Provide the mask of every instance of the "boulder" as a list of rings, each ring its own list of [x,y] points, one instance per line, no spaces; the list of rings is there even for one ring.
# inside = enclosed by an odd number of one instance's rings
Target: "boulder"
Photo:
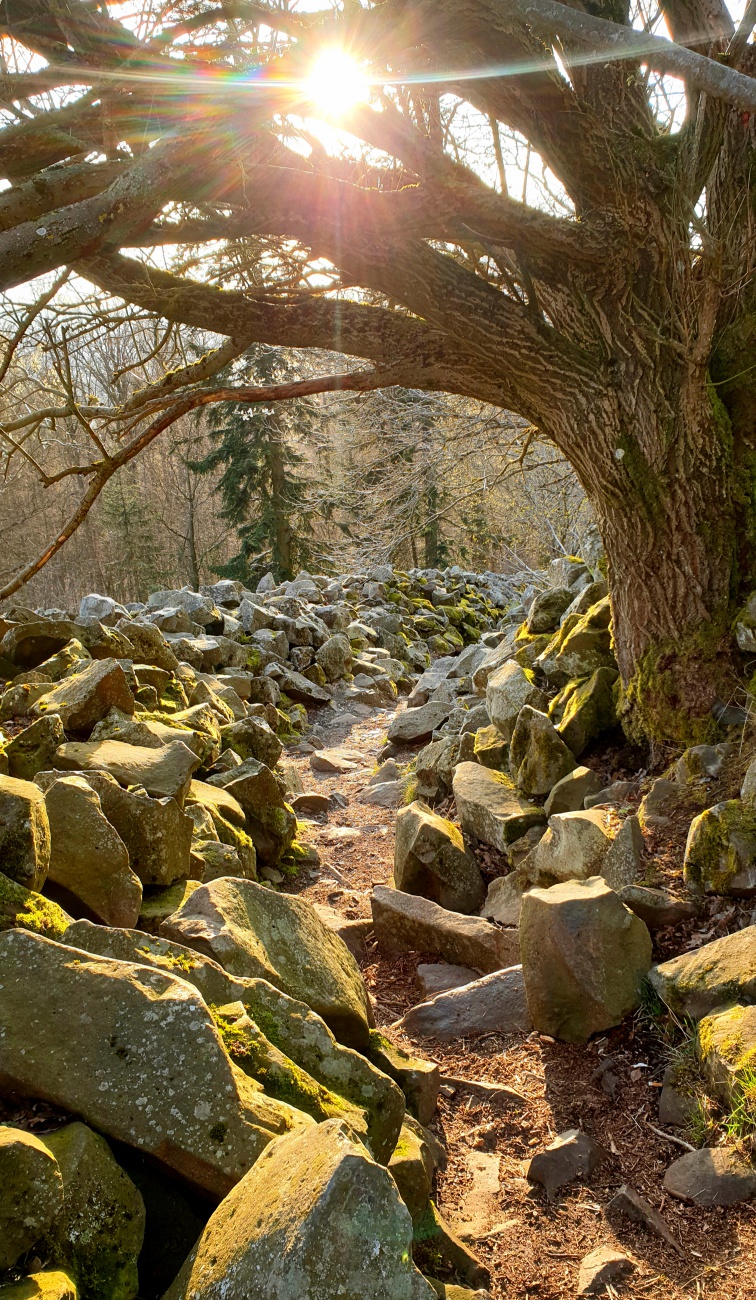
[[[221,729],[221,740],[223,748],[232,748],[243,760],[251,758],[273,769],[283,751],[283,746],[275,733],[264,719],[256,717],[246,717]]]
[[[748,897],[756,895],[756,810],[738,799],[715,804],[694,818],[689,829],[684,858],[684,879],[690,887],[700,892]]]
[[[649,973],[649,981],[660,998],[675,1014],[698,1020],[720,1007],[735,1002],[750,1005],[756,1003],[756,927],[750,926],[691,951],[683,953],[653,967]]]
[[[233,877],[257,879],[256,864],[248,857],[242,862],[236,849],[215,839],[197,840],[193,843],[191,853],[191,863],[192,877],[205,883],[223,877]]]
[[[706,782],[717,779],[721,774],[726,761],[737,752],[736,747],[728,743],[709,745],[704,744],[690,747],[684,751],[674,768],[676,779],[680,784]]]
[[[60,717],[66,732],[88,736],[94,726],[114,708],[131,715],[135,708],[135,702],[123,669],[116,659],[91,660],[80,672],[65,678],[33,706],[33,712],[39,716],[55,713]]]
[[[552,632],[557,628],[562,615],[571,604],[575,594],[567,587],[553,587],[537,594],[531,605],[526,622],[527,631],[531,635],[536,635],[548,632]]]
[[[607,1152],[586,1133],[578,1129],[569,1129],[557,1135],[550,1145],[531,1158],[527,1173],[528,1181],[543,1186],[546,1191],[548,1200],[553,1202],[556,1193],[560,1187],[579,1178],[589,1177],[607,1157]]]
[[[667,778],[661,777],[654,780],[650,788],[643,798],[638,811],[639,820],[643,831],[663,830],[669,825],[670,819],[686,796],[685,787]]]
[[[0,873],[0,931],[15,928],[26,929],[53,939],[60,938],[71,920],[67,913],[55,903],[41,894],[28,890],[23,886]]]
[[[0,774],[0,867],[5,876],[33,891],[40,890],[47,876],[50,857],[50,830],[44,798],[38,787],[33,783]]]
[[[247,759],[239,766],[211,778],[208,784],[218,787],[233,798],[243,810],[245,819],[244,824],[252,839],[260,862],[266,866],[276,866],[293,841],[296,833],[296,817],[285,801],[272,771],[264,764],[254,759]]]
[[[76,1121],[44,1137],[45,1144],[57,1162],[63,1182],[64,1204],[46,1233],[39,1252],[64,1270],[77,1283],[80,1300],[134,1300],[139,1291],[137,1262],[144,1238],[145,1212],[141,1195],[128,1176],[117,1164],[106,1141],[82,1123]]]
[[[275,676],[281,690],[291,699],[297,702],[316,707],[328,703],[332,697],[330,690],[311,681],[302,674],[287,667],[281,669]]]
[[[146,715],[130,716],[114,709],[91,730],[90,742],[116,741],[128,745],[158,750],[176,741],[180,741],[201,759],[211,760],[219,753],[219,735],[216,735],[216,744],[209,743],[206,735],[175,724],[171,725],[162,718]]]
[[[620,828],[615,834],[605,859],[600,873],[612,889],[619,891],[626,887],[632,886],[642,871],[645,842],[637,815],[631,815],[625,819]]]
[[[528,1006],[537,1030],[568,1042],[585,1042],[594,1033],[616,1025],[640,1003],[641,986],[651,964],[651,939],[645,924],[621,903],[599,876],[583,881],[570,881],[545,889],[535,888],[524,895],[520,923],[520,945]]]
[[[651,930],[673,925],[696,916],[699,909],[694,903],[674,897],[665,891],[634,884],[618,887],[607,881],[616,891],[621,901],[646,923]]]
[[[545,823],[543,810],[522,798],[509,777],[471,762],[461,762],[454,771],[453,790],[459,819],[465,834],[475,840],[490,845],[505,854],[509,845],[524,835],[530,827]]]
[[[705,1208],[717,1206],[726,1207],[751,1199],[756,1193],[756,1168],[736,1147],[719,1147],[714,1149],[706,1148],[687,1153],[680,1157],[667,1169],[663,1182],[664,1190],[672,1196]]]
[[[399,1193],[415,1224],[420,1222],[427,1209],[435,1167],[435,1163],[422,1126],[411,1117],[406,1117],[394,1151],[388,1165],[388,1171],[396,1183]]]
[[[532,674],[527,672],[513,660],[509,660],[496,669],[488,678],[486,689],[486,706],[491,723],[497,728],[505,742],[510,741],[521,709],[527,705],[537,709],[544,709],[547,703],[545,695],[535,684]]]
[[[440,993],[465,986],[478,978],[477,973],[472,968],[441,962],[436,963],[420,963],[417,968],[416,977],[418,986],[424,1000],[430,999]]]
[[[189,875],[193,824],[190,816],[180,808],[175,799],[169,797],[157,798],[121,787],[113,776],[105,772],[87,771],[85,781],[98,793],[104,815],[115,829],[128,850],[130,867],[144,886],[167,886]]]
[[[729,1110],[742,1088],[744,1073],[753,1069],[756,1058],[756,1007],[732,1004],[708,1014],[699,1021],[696,1038],[696,1050],[709,1090]]]
[[[349,1045],[362,1048],[367,1042],[371,1011],[359,968],[343,942],[327,928],[309,903],[297,897],[276,893],[249,880],[223,878],[199,887],[161,927],[163,936],[212,957],[231,974],[265,979],[284,992],[307,1003],[317,1014],[321,1015],[337,1037]]]
[[[154,624],[135,620],[127,621],[123,620],[116,625],[117,629],[125,633],[134,648],[136,661],[142,664],[154,666],[173,674],[179,666],[179,660],[158,628]]]
[[[3,1043],[0,1071],[3,1087],[44,1100],[78,1116],[101,1133],[140,1149],[192,1185],[215,1197],[223,1197],[247,1170],[273,1136],[313,1123],[308,1116],[268,1097],[230,1062],[204,1000],[186,981],[159,970],[93,956],[21,930],[0,934],[0,958],[3,970]]]
[[[369,786],[358,794],[357,801],[362,804],[386,808],[400,808],[404,802],[407,790],[407,780],[402,778],[383,782],[379,784]]]
[[[562,692],[558,709],[560,716],[556,719],[558,732],[576,758],[601,735],[617,726],[616,690],[619,675],[616,669],[601,666],[587,680],[570,685]]]
[[[611,612],[609,598],[607,597],[597,603],[580,618],[567,620],[536,659],[536,666],[551,683],[562,687],[572,680],[590,677],[599,667],[617,668],[612,651],[610,630]]]
[[[610,813],[605,810],[594,809],[587,811],[566,812],[550,816],[546,833],[523,861],[521,871],[531,883],[546,887],[566,880],[585,880],[592,876],[600,875],[616,832],[616,825]]]
[[[547,819],[555,814],[583,810],[585,798],[599,792],[604,786],[598,774],[588,767],[578,766],[559,781],[552,789],[545,803],[544,809]]]
[[[343,1123],[334,1119],[274,1143],[217,1209],[164,1300],[246,1300],[252,1296],[306,1297],[310,1300],[366,1300],[434,1300],[434,1292],[411,1262],[412,1220],[389,1173],[372,1159]]]
[[[55,756],[55,768],[66,771],[109,771],[120,784],[126,787],[134,785],[142,786],[148,794],[156,798],[172,797],[182,806],[191,783],[193,773],[200,765],[200,759],[182,741],[175,741],[157,750],[111,740],[90,742],[69,742],[60,747]]]
[[[367,1056],[376,1068],[396,1082],[404,1095],[409,1112],[422,1124],[428,1124],[435,1113],[440,1087],[440,1071],[437,1063],[418,1056],[413,1056],[394,1044],[377,1030],[371,1030]]]
[[[385,1163],[392,1152],[402,1121],[405,1103],[399,1087],[360,1053],[338,1043],[324,1021],[303,1002],[290,997],[265,980],[241,978],[230,974],[217,963],[194,950],[141,931],[109,928],[82,921],[71,924],[64,940],[70,946],[118,960],[153,966],[186,980],[198,990],[206,1004],[219,1007],[239,1001],[252,1020],[261,1028],[269,1042],[321,1085],[366,1113],[368,1140],[375,1158]]]
[[[458,738],[446,736],[425,746],[417,755],[415,766],[416,793],[419,798],[433,802],[441,798],[451,790],[455,767],[458,760],[459,742]]]
[[[336,633],[325,641],[316,652],[316,660],[323,670],[327,681],[334,682],[344,677],[352,665],[352,648],[348,638],[342,633]]]
[[[21,780],[32,781],[38,772],[52,767],[54,756],[59,746],[66,741],[62,721],[56,713],[38,719],[10,740],[5,746],[5,753],[8,763],[8,772],[10,776]]]
[[[478,1037],[484,1033],[528,1034],[533,1026],[527,1004],[521,966],[515,966],[508,969],[496,971],[459,987],[441,992],[412,1008],[395,1025],[411,1037],[432,1037],[446,1042]]]
[[[356,771],[362,766],[362,756],[359,752],[341,749],[325,749],[317,750],[310,755],[310,766],[313,772],[320,773],[324,775],[346,775]]]
[[[517,645],[513,637],[507,638],[498,645],[488,650],[473,670],[471,676],[473,689],[477,695],[482,696],[486,695],[488,681],[492,674],[499,669],[501,665],[512,659],[517,650]]]
[[[523,895],[530,883],[520,869],[515,869],[507,875],[493,879],[489,886],[485,901],[480,911],[480,915],[496,922],[500,925],[510,927],[518,927]]]
[[[549,794],[555,785],[576,767],[575,759],[546,714],[526,704],[520,711],[512,736],[509,755],[510,770],[517,786],[529,795],[543,797]]]
[[[85,909],[106,924],[129,926],[136,924],[141,907],[142,889],[140,880],[130,868],[128,851],[120,837],[103,813],[99,797],[81,776],[64,776],[50,784],[45,796],[51,839],[51,848],[48,879],[63,889]]]
[[[372,891],[371,905],[375,934],[380,947],[387,952],[413,951],[437,954],[450,963],[466,965],[486,973],[507,967],[518,960],[518,940],[516,931],[501,930],[481,917],[468,916],[449,911],[433,902],[383,885],[376,885]]]
[[[417,708],[408,708],[396,714],[388,728],[387,737],[389,741],[397,745],[410,745],[429,740],[433,732],[441,726],[449,716],[452,706],[449,702],[432,701]]]
[[[449,821],[432,813],[426,805],[415,801],[397,815],[394,860],[394,883],[399,890],[429,898],[452,911],[470,913],[479,909],[485,895],[483,880],[476,860],[465,851],[461,832]]]
[[[501,733],[495,725],[487,725],[477,729],[474,734],[474,751],[475,761],[494,770],[502,770],[506,764],[508,753],[508,746]]]
[[[57,1162],[47,1145],[31,1133],[4,1125],[0,1129],[0,1270],[9,1269],[41,1239],[63,1207],[63,1182]]]
[[[167,589],[154,592],[148,597],[147,610],[159,610],[170,607],[184,609],[193,622],[203,627],[207,627],[218,621],[219,614],[211,597],[204,596],[186,587],[179,590],[175,589]]]
[[[223,788],[202,781],[192,780],[186,799],[186,808],[198,807],[204,809],[213,820],[220,817],[233,826],[242,828],[246,825],[245,812],[240,803],[233,795]]]

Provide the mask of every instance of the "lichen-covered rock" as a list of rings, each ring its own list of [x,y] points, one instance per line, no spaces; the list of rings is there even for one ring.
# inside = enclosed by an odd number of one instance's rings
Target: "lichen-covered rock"
[[[301,1297],[310,1300],[403,1300],[434,1300],[434,1292],[413,1265],[411,1256],[412,1220],[389,1173],[374,1161],[340,1121],[332,1120],[275,1143],[212,1215],[196,1247],[164,1300],[246,1300],[253,1296]]]
[[[113,707],[126,714],[134,713],[135,702],[123,669],[116,659],[102,659],[89,662],[80,672],[65,678],[34,705],[32,711],[38,715],[57,713],[66,731],[75,734],[88,735],[96,723],[106,716]]]
[[[11,1268],[23,1254],[39,1242],[63,1207],[63,1181],[55,1157],[46,1145],[31,1133],[8,1126],[0,1126],[0,1270]]]
[[[601,735],[617,726],[616,690],[619,674],[615,669],[604,667],[597,669],[586,681],[575,683],[565,689],[560,703],[557,730],[575,757],[579,757],[589,745]],[[554,717],[550,707],[549,716]]]
[[[493,725],[487,725],[477,729],[474,734],[474,759],[482,765],[494,770],[502,770],[506,764],[508,752],[508,746],[498,728]]]
[[[471,762],[462,762],[454,769],[453,788],[458,816],[465,834],[477,841],[488,844],[505,854],[510,844],[523,836],[530,827],[545,823],[545,816],[542,809],[522,798],[509,777]]]
[[[532,1023],[526,1000],[522,969],[520,965],[494,972],[458,987],[445,990],[410,1009],[397,1023],[397,1028],[414,1037],[430,1037],[444,1041],[461,1041],[489,1033],[512,1034],[525,1034],[531,1031]]]
[[[756,810],[739,800],[730,800],[714,805],[694,818],[689,829],[685,852],[684,875],[686,883],[692,888],[701,892],[749,897],[756,895]]]
[[[558,631],[536,660],[536,666],[553,685],[562,686],[574,679],[586,678],[602,667],[616,668],[616,663],[612,654],[610,629],[611,613],[609,598],[607,597],[597,603],[581,617],[572,616],[564,622]]]
[[[15,928],[26,929],[53,939],[60,938],[72,919],[61,907],[41,894],[28,890],[23,886],[0,873],[0,931]]]
[[[526,705],[519,713],[511,740],[509,755],[510,771],[518,787],[528,795],[544,797],[550,793],[554,786],[576,767],[575,759],[546,714]]]
[[[237,850],[230,845],[220,842],[216,839],[196,840],[193,844],[191,852],[191,861],[192,877],[204,883],[224,877],[235,877],[256,880],[257,876],[254,866],[250,864],[249,859],[242,863]]]
[[[352,665],[352,648],[348,637],[341,633],[336,633],[325,641],[316,652],[316,660],[323,670],[327,681],[334,682],[344,677]]]
[[[725,1106],[731,1106],[743,1082],[744,1071],[753,1071],[756,1061],[756,1007],[736,1003],[719,1009],[702,1018],[698,1024],[696,1039],[696,1052],[711,1091]]]
[[[80,1300],[134,1300],[139,1290],[137,1264],[144,1236],[145,1214],[141,1195],[114,1158],[106,1141],[82,1123],[74,1122],[44,1137],[45,1144],[57,1162],[63,1182],[64,1203],[44,1237],[40,1254],[63,1268],[78,1286]]]
[[[146,794],[124,788],[107,772],[87,771],[85,781],[98,793],[104,815],[115,829],[128,850],[130,867],[144,886],[166,886],[189,876],[193,824],[191,818],[179,806],[175,799],[168,797],[154,798]]]
[[[200,766],[200,758],[180,741],[175,741],[157,750],[111,740],[96,742],[71,742],[60,746],[55,757],[55,768],[66,771],[80,771],[97,770],[110,772],[124,787],[135,785],[143,786],[148,794],[154,797],[172,797],[181,805],[190,786],[193,772]]]
[[[416,791],[418,798],[434,803],[445,796],[451,789],[459,747],[459,740],[454,737],[446,736],[427,745],[418,753],[415,764]]]
[[[0,1293],[2,1300],[79,1300],[77,1289],[72,1279],[63,1271],[50,1269],[32,1273],[19,1281],[2,1286]]]
[[[3,1012],[0,1045],[0,1065],[5,1086],[27,1096],[37,1097],[76,1114],[101,1133],[143,1150],[189,1183],[213,1196],[223,1196],[251,1165],[272,1137],[313,1122],[308,1116],[264,1095],[261,1088],[232,1065],[202,997],[184,980],[155,969],[88,955],[81,951],[20,930],[0,934]]]
[[[504,876],[495,878],[489,885],[485,901],[480,911],[480,915],[508,927],[518,927],[523,893],[531,884],[521,869],[517,868]]]
[[[451,912],[431,901],[382,885],[376,885],[371,893],[371,907],[376,937],[381,948],[388,952],[416,951],[437,954],[452,964],[463,964],[486,973],[509,966],[518,960],[517,931],[501,930],[483,918]]]
[[[430,701],[428,703],[416,708],[409,708],[396,714],[388,729],[387,736],[389,741],[398,745],[413,744],[429,740],[433,732],[442,726],[451,713],[452,702]]]
[[[151,623],[137,620],[121,620],[116,626],[118,630],[125,633],[134,648],[137,662],[158,667],[171,673],[175,672],[179,665],[178,659],[157,626]]]
[[[431,1152],[420,1125],[410,1117],[404,1122],[394,1151],[388,1164],[388,1170],[397,1186],[399,1193],[411,1216],[414,1223],[418,1222],[426,1209],[431,1190],[435,1167]]]
[[[526,622],[527,630],[530,635],[536,635],[554,631],[557,627],[561,617],[571,604],[575,595],[568,587],[553,587],[537,594],[530,608]]]
[[[218,787],[231,796],[243,810],[246,827],[253,841],[260,863],[266,866],[276,866],[295,838],[296,830],[296,816],[286,803],[273,773],[267,765],[254,759],[247,759],[239,766],[213,776],[208,784]]]
[[[44,798],[38,787],[30,782],[0,775],[0,868],[4,875],[33,891],[40,890],[47,876],[50,856],[50,830]]]
[[[520,923],[520,945],[528,1005],[537,1030],[568,1042],[585,1042],[594,1033],[616,1025],[640,1004],[641,985],[651,963],[652,942],[646,925],[621,903],[599,876],[585,881],[570,881],[545,889],[535,888],[524,895]]]
[[[533,884],[546,887],[566,880],[583,880],[600,875],[618,828],[616,821],[607,810],[594,809],[556,814],[550,817],[546,833],[521,864],[522,874]]]
[[[536,684],[531,673],[527,673],[517,662],[511,660],[506,662],[489,676],[486,687],[486,705],[491,722],[501,734],[504,741],[510,741],[521,709],[527,705],[537,709],[543,709],[546,705],[546,697]]]
[[[51,839],[51,848],[48,879],[63,889],[105,924],[130,926],[136,923],[141,908],[142,888],[140,880],[130,868],[128,851],[120,837],[103,813],[98,795],[80,776],[62,776],[50,785],[45,796]]]
[[[756,1004],[756,927],[750,926],[692,951],[683,953],[653,967],[649,974],[650,982],[662,1001],[676,1013],[697,1020],[718,1008],[734,1002]]]
[[[428,1124],[435,1113],[440,1087],[440,1070],[436,1063],[422,1057],[411,1055],[393,1043],[377,1030],[371,1030],[367,1054],[374,1065],[398,1084],[404,1095],[409,1113],[422,1124]]]
[[[200,887],[160,929],[165,937],[206,954],[234,975],[266,979],[284,992],[307,1003],[348,1046],[362,1047],[367,1043],[371,1012],[360,970],[345,944],[325,926],[309,903],[299,897],[278,894],[252,881],[224,878]]]
[[[264,719],[255,717],[247,717],[241,720],[221,728],[221,740],[223,748],[232,748],[243,760],[250,758],[273,768],[282,754],[283,746],[275,733]]]
[[[32,781],[38,772],[52,768],[55,752],[65,740],[65,736],[62,721],[56,713],[38,719],[18,734],[7,743],[4,750],[8,763],[8,772],[10,776],[21,780]]]
[[[148,890],[143,896],[142,905],[138,921],[138,928],[148,934],[157,933],[162,922],[179,909],[188,896],[200,886],[200,882],[192,879],[178,881],[169,887]]]
[[[721,775],[726,760],[737,752],[736,747],[728,743],[715,745],[702,744],[690,747],[679,758],[674,768],[676,780],[682,784],[704,782],[716,779]]]
[[[547,819],[556,814],[581,810],[584,806],[584,800],[591,795],[598,793],[603,787],[603,782],[596,772],[587,767],[579,766],[558,782],[552,789],[545,803],[544,810]]]
[[[470,913],[478,910],[485,895],[483,880],[476,860],[465,851],[462,835],[454,824],[434,814],[424,805],[416,800],[397,815],[394,860],[394,881],[397,889],[429,898],[452,911]]]

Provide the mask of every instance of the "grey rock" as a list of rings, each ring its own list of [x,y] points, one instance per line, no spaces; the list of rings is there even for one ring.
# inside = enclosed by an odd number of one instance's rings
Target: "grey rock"
[[[458,1041],[491,1032],[506,1034],[528,1034],[532,1029],[532,1022],[527,1004],[521,965],[491,973],[459,987],[443,991],[412,1008],[397,1023],[397,1027],[412,1037],[432,1037],[444,1041]]]
[[[607,1157],[607,1152],[586,1133],[578,1129],[569,1129],[559,1134],[549,1146],[534,1156],[529,1163],[527,1174],[528,1181],[542,1185],[546,1191],[548,1200],[552,1201],[560,1187],[579,1178],[589,1177]]]
[[[547,818],[554,814],[581,810],[586,806],[585,799],[603,789],[601,779],[592,769],[582,766],[578,766],[559,781],[552,789],[545,803],[544,810]]]
[[[390,725],[387,734],[388,740],[396,744],[413,744],[428,740],[434,731],[446,721],[451,711],[451,704],[442,702],[431,702],[416,708],[409,708],[397,714]]]
[[[478,863],[465,849],[461,832],[449,821],[433,813],[425,804],[415,801],[399,813],[396,820],[394,863],[394,881],[397,889],[431,899],[451,911],[470,913],[478,910],[486,893]]]
[[[373,888],[371,906],[376,937],[381,948],[389,952],[414,951],[437,954],[452,964],[468,965],[486,973],[508,967],[519,959],[517,931],[501,930],[484,919],[450,912],[429,900],[404,893],[379,884]]]
[[[670,1195],[702,1207],[729,1206],[751,1199],[756,1193],[756,1168],[735,1147],[719,1147],[714,1149],[707,1148],[687,1153],[680,1157],[668,1168],[664,1177],[664,1188]]]
[[[544,812],[538,807],[522,798],[509,778],[472,762],[461,762],[454,771],[453,786],[458,816],[465,834],[475,840],[488,844],[505,854],[508,846],[525,834],[531,827],[545,822]]]

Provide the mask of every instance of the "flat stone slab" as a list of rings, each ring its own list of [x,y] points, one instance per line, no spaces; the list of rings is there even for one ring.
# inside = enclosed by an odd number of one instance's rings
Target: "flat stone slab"
[[[453,790],[457,807],[457,814],[465,834],[506,854],[508,846],[521,837],[533,826],[543,824],[546,820],[543,809],[522,798],[509,777],[472,762],[462,762],[454,769]]]
[[[719,1007],[735,1002],[746,1004],[756,1003],[756,926],[749,926],[741,930],[652,967],[648,978],[661,1000],[675,1012],[697,1020]]]
[[[520,965],[494,972],[460,987],[449,989],[412,1008],[402,1017],[397,1026],[411,1036],[434,1037],[446,1042],[490,1032],[523,1034],[531,1031],[533,1026],[527,1005],[522,969]]]
[[[519,959],[519,942],[517,930],[502,930],[482,918],[451,912],[427,899],[402,892],[379,884],[372,890],[371,903],[375,933],[380,947],[389,952],[417,951],[437,954],[453,964],[467,965],[486,974],[510,966]]]
[[[102,770],[110,772],[123,786],[140,785],[153,797],[173,796],[181,806],[190,787],[193,772],[200,766],[200,758],[179,740],[156,749],[110,740],[97,742],[73,742],[62,745],[56,752],[54,763],[57,770],[72,771]]]

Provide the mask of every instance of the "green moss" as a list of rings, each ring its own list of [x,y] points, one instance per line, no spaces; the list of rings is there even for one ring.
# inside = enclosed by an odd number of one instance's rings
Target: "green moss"
[[[725,643],[729,641],[729,631],[720,620],[693,629],[676,640],[653,644],[639,659],[633,676],[623,691],[619,709],[624,730],[632,742],[641,743],[649,739],[689,746],[716,741],[720,729],[710,712],[713,691],[727,670],[727,656],[722,654]],[[724,682],[721,687],[726,699],[730,695],[729,683]]]
[[[22,928],[51,939],[60,939],[72,919],[56,904],[41,894],[28,890],[19,883],[0,873],[0,931],[15,928]]]

